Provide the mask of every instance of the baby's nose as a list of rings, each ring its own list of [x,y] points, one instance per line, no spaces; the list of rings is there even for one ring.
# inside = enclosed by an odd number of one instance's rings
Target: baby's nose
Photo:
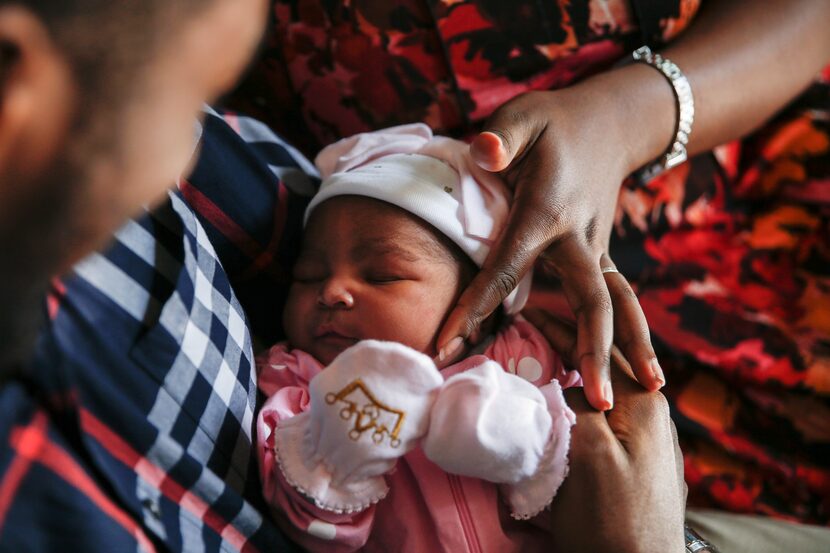
[[[339,279],[330,279],[323,284],[318,297],[318,304],[323,307],[330,309],[351,309],[354,305],[354,298],[345,283]]]

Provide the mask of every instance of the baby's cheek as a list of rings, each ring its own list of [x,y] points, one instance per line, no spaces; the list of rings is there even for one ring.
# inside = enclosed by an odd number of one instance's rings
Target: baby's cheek
[[[293,344],[300,344],[305,343],[304,331],[305,327],[304,322],[309,321],[310,311],[308,305],[308,301],[305,301],[304,295],[296,286],[292,286],[283,313],[283,324],[288,340]]]
[[[410,315],[411,320],[414,322],[412,330],[419,345],[418,349],[427,353],[431,353],[434,346],[434,342],[446,315],[446,309],[438,306],[422,304],[419,308],[413,311]]]

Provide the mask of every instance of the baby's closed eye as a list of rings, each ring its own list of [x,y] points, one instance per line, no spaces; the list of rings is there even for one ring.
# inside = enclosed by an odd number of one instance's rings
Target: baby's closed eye
[[[380,259],[366,264],[361,271],[362,277],[367,283],[380,285],[391,284],[407,281],[413,281],[420,280],[420,273],[417,265],[396,260]]]
[[[398,274],[382,273],[378,273],[376,274],[370,274],[366,276],[366,281],[372,284],[389,284],[409,280],[413,280]]]

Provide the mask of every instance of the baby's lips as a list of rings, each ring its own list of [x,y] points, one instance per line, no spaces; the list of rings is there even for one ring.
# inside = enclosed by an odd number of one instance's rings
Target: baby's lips
[[[345,349],[359,342],[358,339],[340,335],[336,333],[330,333],[314,338],[319,342],[341,349]]]
[[[331,321],[327,321],[317,325],[312,333],[312,335],[315,339],[322,338],[326,336],[333,336],[356,340],[357,341],[360,339],[355,336],[356,333],[344,328],[343,325]]]

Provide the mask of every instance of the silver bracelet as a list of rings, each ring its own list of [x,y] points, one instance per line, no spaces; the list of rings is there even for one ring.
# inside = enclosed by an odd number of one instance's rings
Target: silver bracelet
[[[688,80],[676,64],[658,54],[653,53],[648,46],[642,46],[632,53],[633,60],[647,64],[659,70],[671,84],[677,104],[677,119],[674,139],[667,152],[654,162],[648,164],[634,174],[643,182],[647,181],[666,170],[674,167],[687,160],[687,152],[686,148],[692,129],[694,118],[694,100],[691,87]]]
[[[685,549],[686,553],[718,553],[718,550],[711,544],[705,540],[695,531],[687,525],[684,525],[685,543]]]

